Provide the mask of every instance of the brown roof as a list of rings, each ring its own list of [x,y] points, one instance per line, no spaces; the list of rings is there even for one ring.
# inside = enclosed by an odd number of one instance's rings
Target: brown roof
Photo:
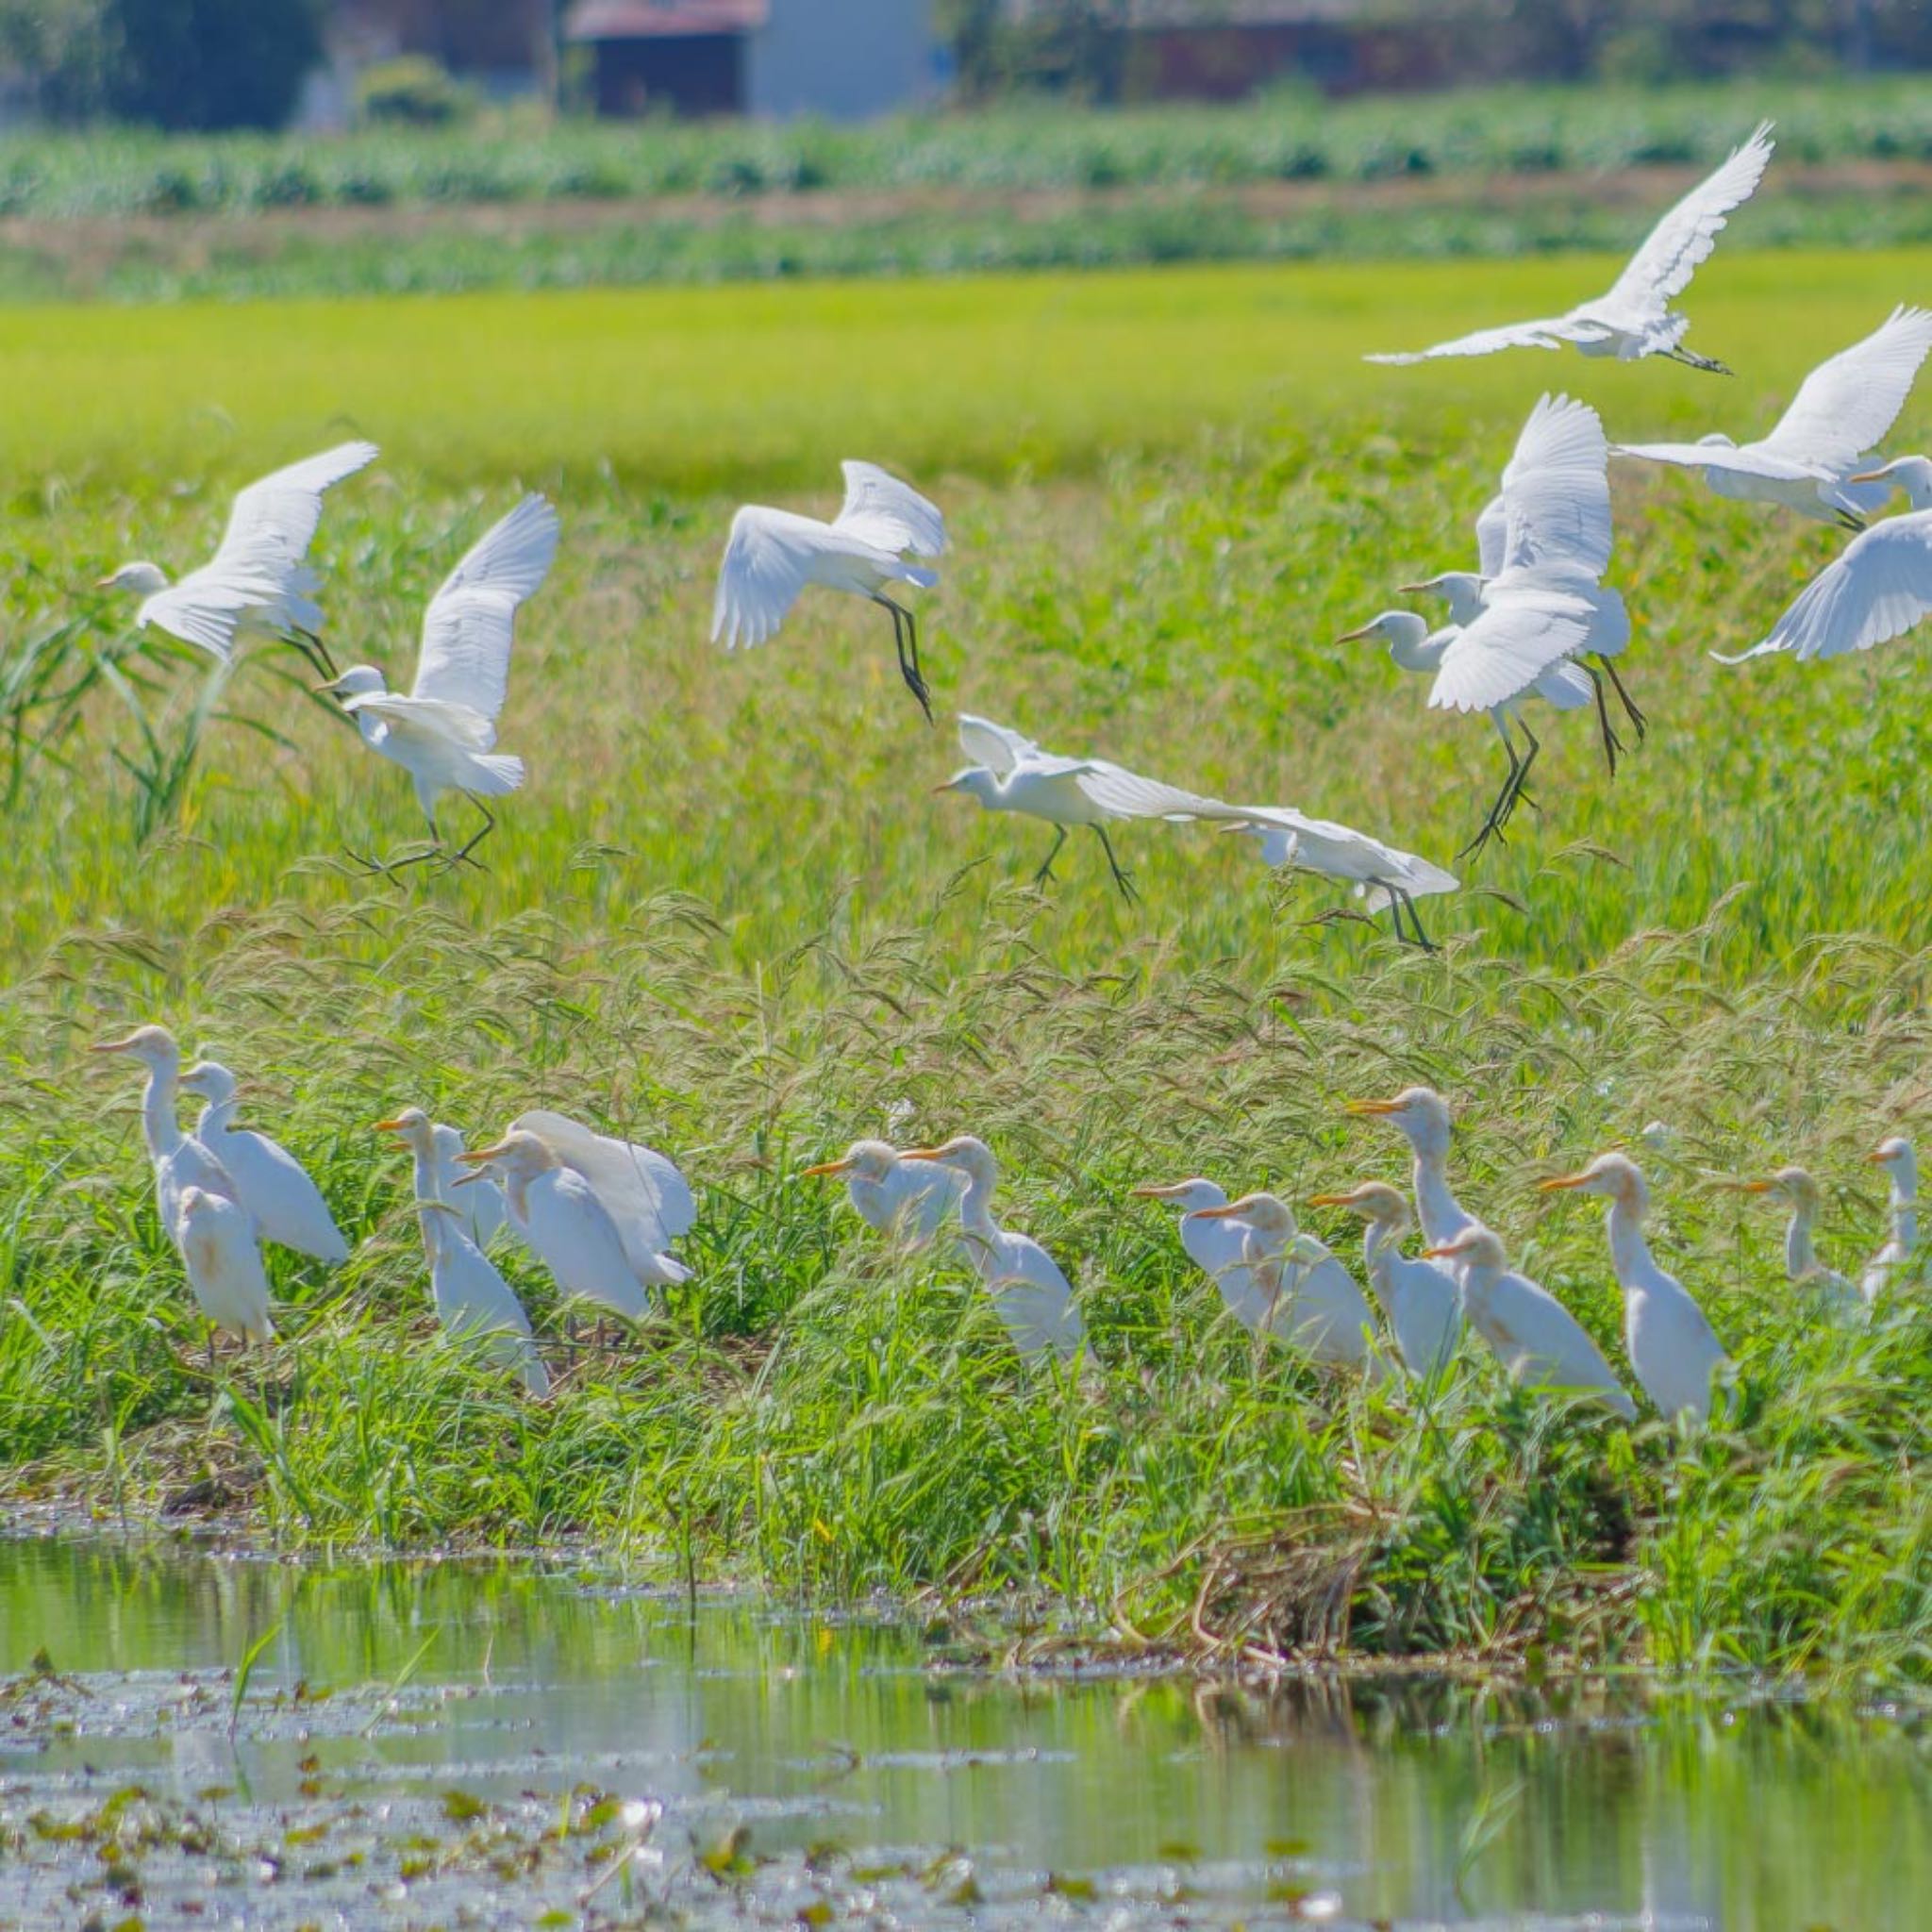
[[[565,19],[564,37],[573,42],[680,37],[751,32],[762,27],[769,17],[769,0],[579,0]]]

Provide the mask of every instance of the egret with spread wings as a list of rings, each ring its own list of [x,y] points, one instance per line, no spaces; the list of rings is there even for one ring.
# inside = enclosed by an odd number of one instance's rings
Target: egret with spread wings
[[[861,596],[886,609],[891,618],[901,676],[932,722],[930,692],[921,668],[916,624],[911,611],[885,592],[895,582],[929,589],[938,583],[937,573],[904,558],[936,558],[948,548],[943,518],[935,505],[888,473],[870,463],[847,460],[841,466],[847,491],[840,512],[830,523],[766,506],[743,506],[733,520],[716,588],[711,637],[730,649],[761,644],[776,634],[803,589],[815,584]]]
[[[1367,361],[1406,365],[1441,358],[1483,356],[1523,346],[1554,350],[1572,342],[1585,355],[1631,360],[1657,354],[1714,373],[1730,373],[1722,363],[1682,348],[1689,319],[1670,308],[1711,252],[1729,214],[1755,192],[1773,151],[1772,123],[1764,122],[1750,139],[1662,217],[1608,292],[1557,316],[1482,330],[1414,352],[1370,354]]]
[[[358,440],[299,461],[250,484],[237,494],[221,543],[208,562],[172,584],[162,568],[147,559],[125,563],[95,586],[142,595],[135,621],[137,629],[152,625],[226,663],[244,629],[294,641],[325,675],[334,670],[319,636],[324,617],[311,596],[321,580],[305,560],[322,514],[324,492],[365,467],[380,453],[375,444]]]
[[[497,720],[506,697],[516,610],[543,583],[559,540],[557,511],[541,495],[528,495],[475,545],[432,598],[427,609],[416,675],[409,692],[391,692],[381,671],[366,664],[353,666],[323,690],[335,695],[372,749],[408,771],[438,852],[443,846],[435,808],[443,791],[460,791],[482,814],[483,824],[464,845],[446,856],[452,865],[467,859],[496,821],[483,798],[505,795],[522,786],[525,771],[521,758],[494,753]]]

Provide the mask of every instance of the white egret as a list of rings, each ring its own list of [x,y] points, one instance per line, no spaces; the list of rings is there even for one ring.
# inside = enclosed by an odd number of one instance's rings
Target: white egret
[[[176,1042],[167,1029],[147,1024],[120,1040],[96,1043],[91,1050],[97,1053],[126,1053],[141,1061],[148,1071],[142,1104],[143,1137],[154,1172],[159,1218],[166,1236],[179,1246],[181,1195],[190,1185],[228,1200],[239,1200],[236,1183],[210,1150],[197,1137],[183,1133],[177,1119],[180,1058]]]
[[[196,1124],[196,1136],[233,1180],[234,1196],[255,1220],[259,1238],[333,1265],[347,1260],[350,1249],[317,1186],[297,1160],[271,1138],[235,1125],[237,1082],[232,1071],[218,1062],[203,1059],[180,1074],[179,1089],[207,1102]]]
[[[1447,1178],[1447,1158],[1453,1125],[1448,1107],[1441,1095],[1427,1087],[1414,1086],[1387,1100],[1356,1100],[1345,1103],[1345,1111],[1355,1116],[1385,1120],[1407,1139],[1413,1152],[1412,1185],[1422,1235],[1430,1247],[1443,1247],[1477,1223],[1456,1202]]]
[[[1052,868],[1071,827],[1091,826],[1102,843],[1115,884],[1131,903],[1137,898],[1129,876],[1121,869],[1106,829],[1108,822],[1127,819],[1227,817],[1229,810],[1218,802],[1137,774],[1103,759],[1070,758],[1049,753],[1016,730],[970,714],[959,715],[958,737],[966,756],[979,761],[960,771],[934,791],[966,792],[988,810],[1029,815],[1056,826],[1056,840],[1033,878],[1036,885],[1053,876]]]
[[[439,1129],[420,1108],[410,1108],[376,1124],[376,1131],[398,1137],[413,1155],[416,1204],[436,1308],[444,1331],[460,1346],[475,1348],[488,1361],[516,1373],[526,1392],[539,1399],[548,1393],[551,1380],[535,1346],[527,1316],[516,1294],[465,1230],[462,1211],[444,1200],[445,1165]]]
[[[984,1141],[963,1134],[936,1146],[902,1152],[901,1160],[936,1162],[959,1172],[966,1183],[958,1204],[964,1249],[1023,1359],[1035,1361],[1050,1354],[1064,1361],[1073,1358],[1085,1344],[1085,1329],[1067,1277],[1041,1244],[1024,1235],[1000,1228],[992,1217],[991,1203],[999,1174],[995,1159]]]
[[[1364,1258],[1367,1279],[1387,1318],[1405,1364],[1413,1377],[1427,1382],[1441,1375],[1455,1357],[1463,1327],[1459,1292],[1454,1277],[1432,1261],[1402,1256],[1399,1243],[1414,1220],[1400,1191],[1385,1183],[1366,1180],[1346,1192],[1311,1196],[1310,1205],[1345,1208],[1365,1219]]]
[[[1770,1175],[1731,1184],[1743,1192],[1774,1198],[1790,1208],[1785,1243],[1787,1272],[1792,1284],[1814,1297],[1822,1311],[1839,1318],[1859,1311],[1864,1306],[1857,1288],[1843,1274],[1823,1264],[1816,1254],[1813,1230],[1822,1208],[1822,1195],[1815,1178],[1803,1168],[1791,1164]]]
[[[200,1308],[212,1325],[250,1342],[268,1343],[274,1337],[267,1281],[252,1221],[244,1209],[231,1199],[189,1183],[181,1190],[178,1237],[190,1287]]]
[[[1274,867],[1290,866],[1354,884],[1357,896],[1366,899],[1371,913],[1387,907],[1397,941],[1410,940],[1424,951],[1436,950],[1420,923],[1415,898],[1458,891],[1460,883],[1454,875],[1422,858],[1339,823],[1312,818],[1291,808],[1249,806],[1228,808],[1241,816],[1221,826],[1224,831],[1248,833],[1258,841],[1264,862]],[[1410,932],[1404,932],[1403,913],[1407,912]]]
[[[1807,377],[1780,420],[1764,438],[1740,444],[1721,433],[1708,434],[1693,443],[1665,442],[1615,445],[1612,454],[1703,471],[1707,487],[1726,499],[1777,503],[1818,520],[1859,530],[1890,493],[1886,484],[1850,480],[1896,422],[1932,343],[1932,310],[1900,305],[1876,331],[1817,366]]]
[[[1888,1239],[1861,1274],[1860,1291],[1867,1305],[1874,1302],[1889,1287],[1911,1258],[1918,1244],[1916,1158],[1912,1143],[1902,1136],[1888,1137],[1866,1159],[1886,1171],[1890,1186],[1890,1230]]]
[[[172,584],[160,567],[145,559],[123,564],[96,587],[142,595],[135,621],[138,629],[151,624],[226,662],[244,628],[296,641],[325,675],[332,669],[319,635],[324,618],[310,596],[321,581],[305,560],[322,514],[324,491],[372,462],[379,453],[375,443],[351,441],[283,468],[245,487],[236,496],[222,541],[210,561]]]
[[[1297,1228],[1291,1208],[1274,1194],[1259,1191],[1220,1207],[1199,1210],[1206,1221],[1225,1220],[1243,1228],[1241,1260],[1254,1280],[1257,1297],[1253,1319],[1236,1308],[1249,1328],[1286,1341],[1319,1363],[1385,1374],[1374,1341],[1374,1323],[1368,1303],[1342,1263],[1316,1237]]]
[[[528,495],[471,549],[427,605],[416,676],[408,693],[390,691],[381,670],[358,664],[321,689],[335,695],[372,749],[408,772],[436,847],[442,846],[435,814],[438,798],[448,790],[462,792],[482,815],[483,824],[448,861],[465,861],[496,823],[483,798],[506,795],[525,782],[522,758],[493,753],[497,721],[506,698],[516,610],[540,588],[553,562],[558,538],[558,513],[542,495]]]
[[[563,1115],[545,1109],[524,1112],[509,1124],[508,1134],[526,1133],[539,1138],[560,1163],[588,1181],[623,1240],[625,1255],[640,1283],[646,1287],[675,1285],[690,1279],[691,1271],[668,1251],[672,1241],[689,1231],[696,1221],[696,1203],[690,1186],[674,1162],[655,1149],[600,1134]]]
[[[1459,1263],[1463,1315],[1519,1385],[1595,1401],[1625,1420],[1635,1420],[1637,1410],[1592,1339],[1561,1304],[1538,1284],[1509,1269],[1502,1240],[1482,1224],[1472,1222],[1455,1240],[1425,1249],[1425,1257]]]
[[[863,1139],[854,1141],[842,1158],[804,1168],[805,1176],[844,1177],[850,1204],[866,1224],[909,1253],[929,1247],[942,1226],[955,1216],[967,1183],[962,1173],[932,1159],[906,1160],[885,1141]]]
[[[465,1137],[459,1129],[442,1123],[432,1127],[437,1188],[435,1197],[456,1215],[471,1241],[480,1250],[486,1250],[507,1219],[507,1207],[501,1186],[486,1176],[475,1179],[453,1204],[450,1194],[464,1172],[458,1159],[465,1150]]]
[[[1482,356],[1515,347],[1557,348],[1572,342],[1585,355],[1630,360],[1659,354],[1700,369],[1728,374],[1723,364],[1681,347],[1689,320],[1669,308],[1688,286],[1696,269],[1709,256],[1730,212],[1751,198],[1773,151],[1772,124],[1766,121],[1726,160],[1674,206],[1657,225],[1607,293],[1556,317],[1486,329],[1415,352],[1370,354],[1365,360],[1406,365],[1440,358]]]
[[[1159,1201],[1181,1209],[1178,1230],[1185,1254],[1211,1279],[1230,1311],[1250,1330],[1257,1328],[1267,1310],[1268,1298],[1241,1259],[1248,1225],[1243,1221],[1208,1213],[1228,1206],[1228,1195],[1219,1184],[1198,1177],[1173,1184],[1144,1184],[1130,1190],[1135,1197]]]
[[[1712,653],[1720,663],[1735,664],[1766,655],[1788,654],[1807,662],[1867,650],[1909,631],[1932,609],[1932,460],[1907,456],[1849,478],[1855,484],[1888,479],[1907,491],[1910,511],[1877,523],[1851,541],[1786,609],[1764,641],[1735,656]]]
[[[763,506],[742,506],[734,516],[717,583],[711,635],[730,648],[759,645],[775,635],[804,588],[815,584],[864,597],[890,612],[901,675],[931,722],[931,694],[921,669],[915,621],[911,610],[885,593],[894,582],[929,589],[939,582],[936,571],[902,560],[906,555],[932,559],[946,552],[947,538],[941,514],[933,503],[874,464],[849,460],[841,464],[846,494],[840,512],[831,523]]]
[[[512,1129],[496,1144],[458,1155],[458,1163],[470,1171],[455,1185],[467,1186],[471,1174],[487,1172],[502,1181],[512,1223],[529,1248],[551,1272],[563,1297],[586,1299],[633,1324],[651,1314],[650,1298],[628,1259],[623,1236],[590,1181],[563,1162],[538,1134]]]
[[[1675,1423],[1687,1415],[1701,1424],[1708,1416],[1713,1377],[1729,1371],[1730,1363],[1701,1308],[1677,1280],[1659,1268],[1651,1256],[1641,1228],[1649,1199],[1647,1185],[1635,1163],[1620,1153],[1596,1156],[1582,1171],[1540,1182],[1540,1191],[1574,1191],[1608,1198],[1606,1221],[1613,1271],[1624,1295],[1625,1350],[1640,1385],[1666,1420]]]

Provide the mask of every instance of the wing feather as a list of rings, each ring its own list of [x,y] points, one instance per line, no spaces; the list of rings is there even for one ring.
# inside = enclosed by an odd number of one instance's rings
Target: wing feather
[[[654,1149],[605,1136],[559,1113],[534,1109],[512,1121],[509,1130],[534,1133],[560,1160],[586,1179],[622,1233],[628,1255],[635,1247],[646,1257],[663,1253],[672,1240],[687,1232],[696,1222],[696,1202],[688,1182],[674,1162]]]
[[[1761,122],[1749,140],[1679,201],[1657,223],[1598,308],[1660,317],[1670,302],[1687,287],[1698,266],[1708,258],[1730,212],[1749,199],[1757,187],[1773,151],[1772,122]]]
[[[1607,475],[1607,445],[1600,418],[1591,406],[1563,395],[1544,394],[1532,411],[1503,475],[1502,498],[1506,522],[1504,569],[1530,569],[1551,564],[1580,565],[1595,576],[1607,567],[1612,544],[1611,503]]]
[[[935,558],[946,553],[948,541],[941,512],[927,499],[874,464],[848,459],[841,465],[846,488],[844,500],[833,526],[893,555],[908,553],[923,558]]]
[[[1900,305],[1874,333],[1818,365],[1807,377],[1784,415],[1760,444],[1766,453],[1800,464],[1821,466],[1814,474],[1835,475],[1848,470],[1888,435],[1902,409],[1932,344],[1932,310]]]
[[[1005,778],[1023,762],[1040,763],[1049,758],[1041,746],[1016,730],[982,717],[961,713],[958,718],[958,740],[966,757]]]
[[[1763,641],[1744,654],[1719,659],[1731,664],[1767,654],[1789,654],[1807,662],[1870,649],[1909,631],[1932,610],[1932,511],[1891,518],[1860,535],[1800,593]]]
[[[1474,622],[1462,629],[1444,652],[1429,698],[1430,707],[1466,711],[1486,710],[1522,695],[1549,668],[1586,647],[1591,628],[1591,607],[1573,596],[1534,591],[1495,596]]]
[[[1567,318],[1551,318],[1509,325],[1480,330],[1413,352],[1367,353],[1362,359],[1376,364],[1406,366],[1438,358],[1477,357],[1520,347],[1532,347],[1557,351],[1567,341],[1579,340],[1579,332],[1594,337],[1602,331],[1584,329]]]
[[[374,462],[380,451],[374,443],[357,440],[292,463],[246,486],[236,495],[225,534],[214,557],[216,562],[252,555],[264,541],[278,548],[291,565],[305,558],[321,518],[324,491]]]
[[[1125,819],[1163,818],[1182,821],[1199,818],[1227,818],[1231,808],[1211,798],[1132,772],[1105,760],[1093,760],[1075,779],[1082,793],[1113,816]]]
[[[1653,443],[1613,446],[1611,454],[1688,468],[1711,469],[1770,480],[1796,482],[1835,480],[1838,472],[1823,464],[1791,459],[1770,450],[1765,442],[1738,446],[1723,443]]]

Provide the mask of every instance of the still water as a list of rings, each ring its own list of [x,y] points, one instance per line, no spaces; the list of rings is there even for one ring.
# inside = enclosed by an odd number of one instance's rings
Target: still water
[[[1911,1708],[1801,1706],[1748,1688],[1694,1696],[1630,1681],[1527,1693],[1438,1681],[1300,1684],[1265,1695],[1161,1676],[975,1674],[955,1667],[929,1630],[812,1616],[755,1600],[667,1596],[569,1567],[522,1561],[287,1565],[184,1549],[44,1539],[0,1545],[0,1925],[79,1923],[108,1872],[145,1924],[605,1924],[657,1907],[696,1919],[1131,1924],[1184,1923],[1884,1927],[1932,1925],[1932,1724]],[[650,1814],[624,1800],[661,1801],[647,1853],[588,1898]],[[101,1829],[102,1806],[134,1786],[146,1826]],[[231,1673],[266,1634],[238,1708]],[[747,1826],[728,1872],[720,1848]]]

